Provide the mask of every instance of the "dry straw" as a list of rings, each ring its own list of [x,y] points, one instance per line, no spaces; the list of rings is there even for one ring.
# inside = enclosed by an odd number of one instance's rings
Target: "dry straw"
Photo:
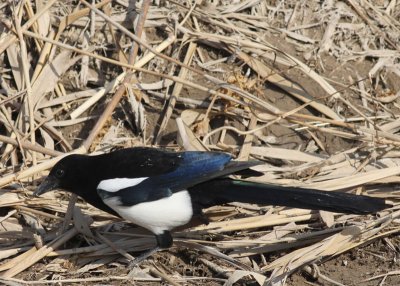
[[[8,210],[0,219],[0,282],[10,285],[61,283],[96,283],[106,281],[166,282],[173,285],[204,282],[232,284],[238,281],[254,280],[261,285],[283,285],[289,275],[298,270],[311,271],[310,264],[322,263],[344,252],[399,232],[398,192],[388,186],[400,181],[398,97],[399,68],[397,63],[399,56],[400,23],[396,18],[396,0],[383,9],[366,0],[338,1],[291,6],[281,1],[274,7],[267,5],[267,1],[241,1],[227,4],[190,1],[164,1],[160,7],[148,1],[134,8],[131,0],[90,2],[12,1],[12,5],[0,4],[1,29],[0,44],[1,80],[0,101],[1,142],[0,171],[0,208]],[[210,208],[205,212],[211,221],[208,225],[191,226],[175,232],[176,248],[199,252],[198,269],[209,269],[201,275],[186,276],[177,266],[188,267],[179,257],[164,253],[157,257],[169,257],[168,263],[147,261],[130,272],[123,267],[132,257],[132,252],[149,249],[155,240],[142,230],[60,193],[47,194],[40,198],[33,198],[32,193],[39,179],[62,157],[71,153],[105,152],[114,147],[161,144],[177,124],[177,142],[185,150],[219,150],[233,153],[239,160],[258,159],[267,163],[256,168],[265,174],[255,180],[276,184],[353,192],[393,200],[393,207],[377,215],[357,216],[266,206],[235,204]],[[348,78],[332,76],[337,71],[346,72],[345,62],[368,58],[375,59],[366,70],[347,70]],[[136,140],[113,114],[117,107],[124,112],[128,125],[140,132]],[[91,271],[107,271],[117,265],[119,275],[91,276]],[[308,140],[291,146],[291,139],[299,135]],[[321,280],[340,284],[317,271]],[[332,60],[335,67],[325,66],[324,58]],[[368,279],[384,279],[397,271]],[[209,123],[223,115],[223,120],[216,125]],[[366,40],[361,45],[352,41],[355,37]],[[274,96],[271,87],[279,89],[279,97]],[[159,115],[155,120],[150,111],[155,109]],[[139,16],[133,25],[133,9]],[[36,267],[34,279],[30,271],[32,265]],[[339,143],[351,139],[352,146]],[[275,131],[289,136],[274,136]],[[352,21],[342,21],[342,14]]]

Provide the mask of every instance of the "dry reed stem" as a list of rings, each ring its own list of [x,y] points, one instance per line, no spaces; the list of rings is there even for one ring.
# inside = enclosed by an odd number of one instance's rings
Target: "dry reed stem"
[[[171,116],[175,106],[177,99],[179,96],[183,87],[183,83],[176,83],[173,89],[164,113],[161,123],[156,131],[156,136],[154,140],[154,142],[159,142],[160,136],[161,134],[164,130]],[[193,56],[197,46],[195,43],[191,42],[188,47],[184,60],[184,64],[189,65],[191,64]],[[181,69],[179,73],[178,77],[184,79],[187,77],[188,71],[185,69]]]
[[[243,159],[253,157],[273,163],[256,167],[266,174],[256,179],[261,182],[335,190],[358,187],[355,192],[395,200],[395,206],[381,213],[382,219],[369,216],[351,216],[241,204],[213,208],[208,213],[213,221],[207,226],[202,225],[174,234],[176,245],[210,254],[214,257],[206,266],[226,276],[228,285],[245,277],[264,283],[282,283],[291,272],[323,256],[322,262],[351,249],[398,232],[398,193],[387,185],[399,182],[399,121],[396,112],[399,107],[396,94],[381,95],[380,86],[393,88],[387,74],[399,72],[395,64],[398,52],[394,40],[399,34],[392,1],[385,10],[366,1],[348,1],[347,17],[352,17],[352,23],[342,23],[343,3],[322,4],[321,15],[313,15],[302,5],[274,7],[258,1],[247,1],[209,9],[196,3],[187,7],[173,0],[169,7],[149,5],[145,39],[135,35],[120,24],[125,10],[118,11],[115,7],[125,7],[123,2],[118,1],[100,11],[110,0],[105,0],[94,5],[81,1],[87,8],[61,13],[53,0],[37,7],[28,1],[11,17],[16,25],[4,22],[9,32],[0,41],[0,54],[6,51],[13,71],[3,70],[0,97],[0,120],[6,127],[6,134],[0,134],[0,141],[5,143],[0,162],[0,187],[14,182],[31,187],[27,190],[12,185],[0,191],[1,206],[13,209],[1,219],[0,240],[8,245],[0,248],[0,257],[16,256],[0,266],[6,277],[13,276],[44,256],[87,255],[87,264],[78,271],[91,271],[95,260],[105,264],[119,253],[130,259],[128,252],[145,250],[154,244],[154,237],[140,234],[140,229],[130,229],[132,235],[104,231],[95,242],[91,235],[108,224],[116,223],[115,219],[78,202],[84,213],[97,219],[91,226],[59,195],[33,200],[29,196],[32,185],[27,179],[49,168],[64,155],[59,150],[72,150],[60,131],[67,125],[74,130],[78,123],[95,118],[92,114],[84,115],[115,87],[116,83],[106,83],[104,88],[94,89],[86,83],[80,87],[93,89],[81,97],[70,95],[71,89],[59,80],[73,67],[91,68],[77,61],[84,56],[90,61],[128,69],[135,72],[135,83],[148,80],[147,75],[162,80],[157,88],[157,83],[135,84],[136,88],[144,87],[140,96],[148,107],[154,103],[146,94],[154,94],[165,103],[165,95],[170,96],[170,104],[160,119],[161,127],[155,134],[157,143],[163,138],[159,136],[176,113],[179,134],[186,150],[219,150],[231,152]],[[52,228],[65,215],[64,228],[70,223],[68,217],[74,214],[75,226],[95,245],[53,251],[49,243],[38,251],[34,247],[33,230],[26,231],[16,216],[26,218],[38,216],[45,218],[36,222],[45,230]],[[73,152],[86,153],[110,116],[125,90],[133,85],[125,73],[118,71],[125,84],[120,85],[108,108],[82,146]],[[325,72],[323,49],[344,63],[354,59],[373,57],[376,61],[369,70],[369,77],[354,65],[356,78],[337,65]],[[116,46],[120,55],[131,42],[123,43],[124,38],[133,40],[136,51],[140,44],[147,51],[137,63],[100,56],[102,50],[110,56],[109,46]],[[308,138],[296,150],[290,149],[269,132],[275,128],[296,132]],[[275,99],[272,93],[262,93],[266,88],[265,81],[270,82],[304,102],[286,105]],[[112,146],[130,146],[131,138],[118,127],[117,131],[98,145],[100,152]],[[321,136],[322,133],[353,140],[355,148],[341,149],[334,155],[328,153],[332,142]],[[81,35],[88,29],[92,37],[109,33],[100,25],[108,25],[112,37],[99,42],[82,42],[80,38],[74,48],[69,44],[74,33]],[[176,278],[173,267],[161,271],[155,263],[152,274],[172,283],[189,283],[190,277]],[[305,61],[297,54],[273,46],[274,40],[271,34],[285,35],[297,53],[303,53]],[[249,90],[246,82],[228,83],[225,77],[234,68],[239,69],[246,80],[256,82],[255,89]],[[300,71],[321,90],[305,89],[292,79],[291,70]],[[28,282],[24,284],[63,283],[95,283],[102,278]],[[13,120],[19,106],[28,106],[29,125],[21,126],[22,119]],[[262,267],[250,259],[259,254],[266,268],[274,273],[271,277],[254,275]],[[348,30],[365,40],[365,46],[353,47],[346,38]],[[42,34],[43,27],[56,27],[53,18],[46,25],[46,16],[51,13],[60,21],[57,30]],[[147,27],[155,28],[170,36],[149,40]],[[288,252],[274,261],[267,261],[263,254],[271,252]],[[223,125],[217,128],[208,124],[218,115],[224,115]],[[174,49],[181,40],[190,43],[188,51]],[[177,103],[189,104],[201,109],[183,111]],[[200,98],[191,89],[213,96],[212,100]],[[23,79],[31,79],[32,89],[23,90]],[[36,154],[39,165],[26,168],[35,158],[30,155],[32,151]],[[131,281],[162,281],[158,278],[136,278]],[[18,279],[3,278],[6,283],[25,283]],[[14,69],[18,56],[24,60],[19,69]],[[177,69],[178,76],[170,75],[169,64]],[[228,137],[237,133],[239,140],[232,143]],[[43,86],[50,74],[53,78],[51,85]],[[22,14],[27,20],[22,27],[18,26]],[[43,240],[54,239],[54,234],[48,232]],[[307,15],[303,23],[297,23],[299,15]],[[343,72],[343,78],[335,76],[335,68]],[[245,257],[251,267],[235,259]],[[122,276],[108,278],[122,281],[130,278]],[[51,71],[51,65],[57,65],[58,75]],[[201,76],[192,80],[189,70]],[[311,34],[317,26],[323,34]],[[188,88],[189,95],[182,96],[183,87]],[[74,61],[67,61],[73,53],[78,54]],[[37,132],[40,145],[36,143],[33,130]],[[32,97],[45,99],[41,102],[32,101]],[[311,107],[315,110],[312,116],[306,111]],[[275,13],[281,13],[285,17],[271,17]],[[197,118],[206,132],[198,128]],[[217,51],[229,51],[231,57]],[[130,58],[136,58],[136,52],[130,52]],[[38,62],[29,60],[32,56],[39,58]],[[116,30],[121,31],[122,37],[118,39]],[[325,14],[335,8],[336,14]],[[48,100],[45,91],[53,93]],[[371,39],[381,40],[377,46]],[[29,67],[33,72],[31,77],[27,72]],[[386,28],[378,31],[383,22]],[[63,147],[55,147],[59,140]],[[73,274],[59,274],[65,278]],[[273,159],[281,160],[278,166]],[[172,93],[167,90],[173,84]],[[370,50],[378,46],[381,50]]]
[[[63,244],[76,235],[78,232],[74,227],[68,231],[57,238],[48,244],[36,251],[36,250],[30,255],[23,254],[24,260],[14,266],[2,274],[1,277],[6,278],[10,278],[16,275],[31,266],[44,257],[49,253]]]

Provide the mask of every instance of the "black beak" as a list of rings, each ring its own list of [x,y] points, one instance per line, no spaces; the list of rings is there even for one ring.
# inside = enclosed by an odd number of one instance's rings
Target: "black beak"
[[[40,196],[40,195],[58,188],[59,187],[59,183],[58,179],[52,176],[48,176],[40,185],[33,194],[36,196]]]

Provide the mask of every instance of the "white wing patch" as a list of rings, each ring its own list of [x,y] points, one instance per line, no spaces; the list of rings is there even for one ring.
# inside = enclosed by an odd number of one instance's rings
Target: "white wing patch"
[[[98,184],[97,189],[100,189],[109,192],[116,192],[122,189],[135,186],[139,184],[143,181],[149,178],[147,177],[142,177],[140,178],[118,178],[103,180]]]

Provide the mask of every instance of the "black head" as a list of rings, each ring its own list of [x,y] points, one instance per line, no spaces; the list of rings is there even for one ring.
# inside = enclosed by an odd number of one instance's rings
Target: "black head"
[[[80,196],[87,202],[104,211],[119,216],[116,212],[103,203],[102,199],[97,195],[96,188],[99,181],[102,176],[101,171],[105,164],[98,164],[98,160],[99,156],[75,155],[69,155],[60,160],[52,169],[47,177],[40,185],[34,193],[35,197],[45,193],[57,189],[61,189],[75,194]]]
[[[57,189],[62,189],[71,192],[75,190],[79,189],[85,185],[86,181],[86,174],[85,170],[87,170],[85,166],[88,156],[84,155],[72,154],[74,155],[69,155],[61,159],[51,170],[47,178],[42,182],[38,188],[34,193],[35,196],[38,196],[44,193]]]

